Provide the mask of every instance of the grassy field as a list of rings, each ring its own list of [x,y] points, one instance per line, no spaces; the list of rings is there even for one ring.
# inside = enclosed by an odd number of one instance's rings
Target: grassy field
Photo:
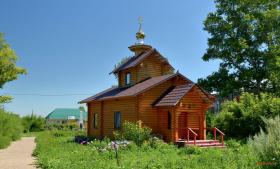
[[[224,149],[208,149],[186,148],[178,148],[173,145],[167,144],[159,141],[155,142],[148,142],[138,148],[135,144],[131,144],[125,148],[120,148],[118,152],[119,154],[119,166],[115,157],[115,150],[108,148],[109,140],[105,141],[94,141],[88,145],[83,145],[73,142],[74,135],[82,133],[54,131],[47,131],[38,134],[36,139],[37,143],[37,147],[34,154],[38,159],[38,165],[44,169],[67,169],[71,168],[76,169],[89,169],[94,168],[99,169],[104,168],[108,169],[113,168],[141,169],[142,168],[148,169],[161,168],[175,169],[192,168],[203,168],[207,169],[216,168],[232,169],[249,168],[258,168],[256,159],[254,155],[250,153],[246,145],[240,146],[236,144],[230,148]]]

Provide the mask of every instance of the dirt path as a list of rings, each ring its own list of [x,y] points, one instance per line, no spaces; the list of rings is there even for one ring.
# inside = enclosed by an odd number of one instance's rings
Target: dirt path
[[[36,145],[34,141],[35,139],[35,137],[24,137],[20,140],[12,143],[8,148],[0,150],[0,169],[34,169],[36,168],[34,164],[35,163],[35,159],[36,158],[32,157],[32,153],[35,148]]]

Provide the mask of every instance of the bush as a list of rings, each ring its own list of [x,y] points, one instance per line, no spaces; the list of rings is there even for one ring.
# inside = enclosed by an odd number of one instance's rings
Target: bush
[[[237,138],[246,138],[251,135],[254,135],[260,131],[260,127],[264,127],[264,123],[261,116],[269,118],[274,117],[280,114],[280,98],[274,97],[273,95],[264,93],[257,95],[247,93],[243,93],[240,98],[240,100],[228,101],[222,104],[222,108],[220,113],[214,118],[212,126],[218,127],[220,129],[224,131],[227,136]]]
[[[184,155],[197,154],[201,154],[202,152],[201,148],[193,146],[189,146],[185,147],[179,148],[179,150],[178,154],[180,155]]]
[[[30,132],[34,132],[43,131],[45,127],[45,119],[43,117],[34,115],[32,114],[33,115],[29,115],[22,117],[22,123],[24,127],[24,131],[25,133]]]
[[[75,124],[48,124],[46,127],[46,129],[51,130],[77,130],[80,128]]]
[[[141,127],[139,122],[135,123],[129,122],[125,122],[122,127],[122,130],[120,131],[115,131],[114,133],[115,139],[120,140],[129,140],[134,142],[139,146],[143,144],[143,143],[151,138],[151,134],[152,130],[150,128],[146,127]]]
[[[10,143],[12,141],[14,141],[20,139],[22,133],[22,129],[21,120],[19,116],[18,115],[6,112],[2,109],[0,109],[0,149],[3,148],[7,147]]]
[[[249,145],[258,156],[260,160],[260,162],[270,163],[272,165],[268,165],[265,167],[270,168],[276,168],[280,166],[280,117],[278,116],[277,116],[273,119],[264,119],[266,126],[266,131],[265,133],[262,129],[259,134],[255,135],[252,139],[249,139]]]
[[[94,137],[82,135],[78,135],[74,137],[74,142],[81,144],[81,143],[86,142],[86,143],[91,141],[95,139]]]

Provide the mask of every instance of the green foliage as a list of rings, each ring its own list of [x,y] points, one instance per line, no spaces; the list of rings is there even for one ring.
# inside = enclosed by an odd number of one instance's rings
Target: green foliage
[[[215,72],[207,77],[206,79],[199,79],[198,83],[203,87],[209,91],[215,91],[224,97],[233,94],[233,92],[241,92],[242,90],[255,93],[266,92],[272,92],[279,91],[280,79],[280,66],[279,62],[280,50],[280,0],[275,0],[216,0],[216,11],[209,13],[204,23],[204,28],[210,35],[207,52],[203,56],[203,61],[216,60],[220,60],[220,66],[219,71]]]
[[[111,149],[104,149],[109,146],[107,141],[94,140],[91,144],[85,146],[72,142],[73,138],[77,134],[76,132],[62,131],[60,132],[67,132],[61,137],[55,137],[52,131],[45,131],[40,133],[36,139],[37,145],[34,155],[37,157],[39,167],[43,169],[64,169],[73,168],[77,169],[92,168],[104,169],[111,168],[111,169],[115,168],[132,169],[130,168],[145,169],[159,168],[164,169],[184,169],[188,168],[199,169],[203,168],[216,169],[222,168],[225,169],[237,169],[253,168],[257,169],[261,167],[256,165],[257,159],[255,155],[251,153],[246,145],[242,145],[237,149],[226,148],[228,149],[200,149],[192,147],[184,148],[178,148],[174,145],[165,143],[161,141],[157,142],[157,146],[153,147],[150,146],[149,142],[145,142],[142,146],[137,146],[134,144],[130,144],[125,148],[121,148],[118,150],[120,166],[118,166],[115,158],[115,152]]]
[[[279,91],[280,87],[280,48],[278,45],[278,49],[275,49],[275,53],[278,53],[278,57],[274,58],[270,58],[270,63],[271,63],[268,68],[270,71],[270,75],[273,85],[274,83],[275,90],[273,91],[277,92],[278,95],[280,95],[280,89]]]
[[[22,68],[16,66],[17,57],[15,53],[5,41],[1,32],[0,34],[0,88],[3,88],[3,85],[8,82],[17,79],[18,75],[21,74],[25,74],[26,70]],[[3,148],[7,147],[10,143],[12,141],[19,139],[21,136],[22,131],[22,127],[21,120],[19,116],[11,113],[6,112],[2,109],[0,107],[0,149]],[[13,97],[7,96],[0,96],[0,106],[5,103],[11,102],[12,98]]]
[[[78,130],[79,128],[77,124],[73,124],[71,123],[69,124],[50,124],[46,125],[46,129],[51,130]]]
[[[279,168],[280,164],[280,117],[276,116],[274,119],[264,119],[266,126],[266,131],[265,133],[262,129],[259,134],[255,135],[252,139],[249,140],[249,144],[253,150],[258,156],[260,160],[260,162],[266,162],[271,164],[266,166],[268,168]]]
[[[209,110],[209,111],[206,112],[206,126],[208,127],[212,127],[212,124],[215,117],[216,116],[215,113]]]
[[[261,117],[274,117],[280,114],[280,98],[274,96],[270,94],[266,94],[262,93],[260,95],[256,95],[247,93],[243,93],[241,96],[239,101],[236,100],[232,101],[228,101],[222,104],[222,109],[220,113],[214,118],[212,125],[217,127],[223,130],[228,137],[236,137],[245,138],[250,135],[254,135],[260,131],[260,127],[264,127],[264,123]]]
[[[45,126],[45,119],[43,117],[32,114],[31,115],[27,115],[23,117],[22,118],[22,123],[24,127],[24,133],[29,132],[36,132],[44,130]]]
[[[2,88],[5,83],[13,80],[17,79],[18,75],[21,74],[25,74],[26,72],[26,70],[22,68],[16,66],[17,57],[15,53],[11,48],[5,41],[1,32],[0,34],[0,88]],[[9,97],[0,96],[0,103],[4,103],[8,101],[10,101]]]
[[[151,134],[152,130],[150,128],[146,127],[142,127],[140,126],[140,122],[135,123],[129,122],[125,122],[122,127],[122,130],[120,131],[115,131],[114,133],[115,139],[120,140],[129,140],[134,142],[139,146],[143,144],[143,143],[151,138]]]
[[[20,118],[18,115],[6,112],[2,109],[0,109],[0,149],[3,148],[7,147],[10,143],[12,141],[14,141],[20,139],[22,131],[21,119]]]
[[[10,103],[12,101],[12,97],[10,96],[0,96],[0,105],[6,103]]]

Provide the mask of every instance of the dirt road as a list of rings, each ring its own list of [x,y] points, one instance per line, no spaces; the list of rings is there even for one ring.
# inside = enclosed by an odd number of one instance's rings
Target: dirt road
[[[37,167],[33,164],[35,163],[35,159],[36,158],[32,157],[32,153],[35,148],[36,145],[34,141],[35,139],[35,137],[23,137],[21,140],[14,142],[7,148],[5,149],[1,149],[0,152],[0,169],[34,169]]]

